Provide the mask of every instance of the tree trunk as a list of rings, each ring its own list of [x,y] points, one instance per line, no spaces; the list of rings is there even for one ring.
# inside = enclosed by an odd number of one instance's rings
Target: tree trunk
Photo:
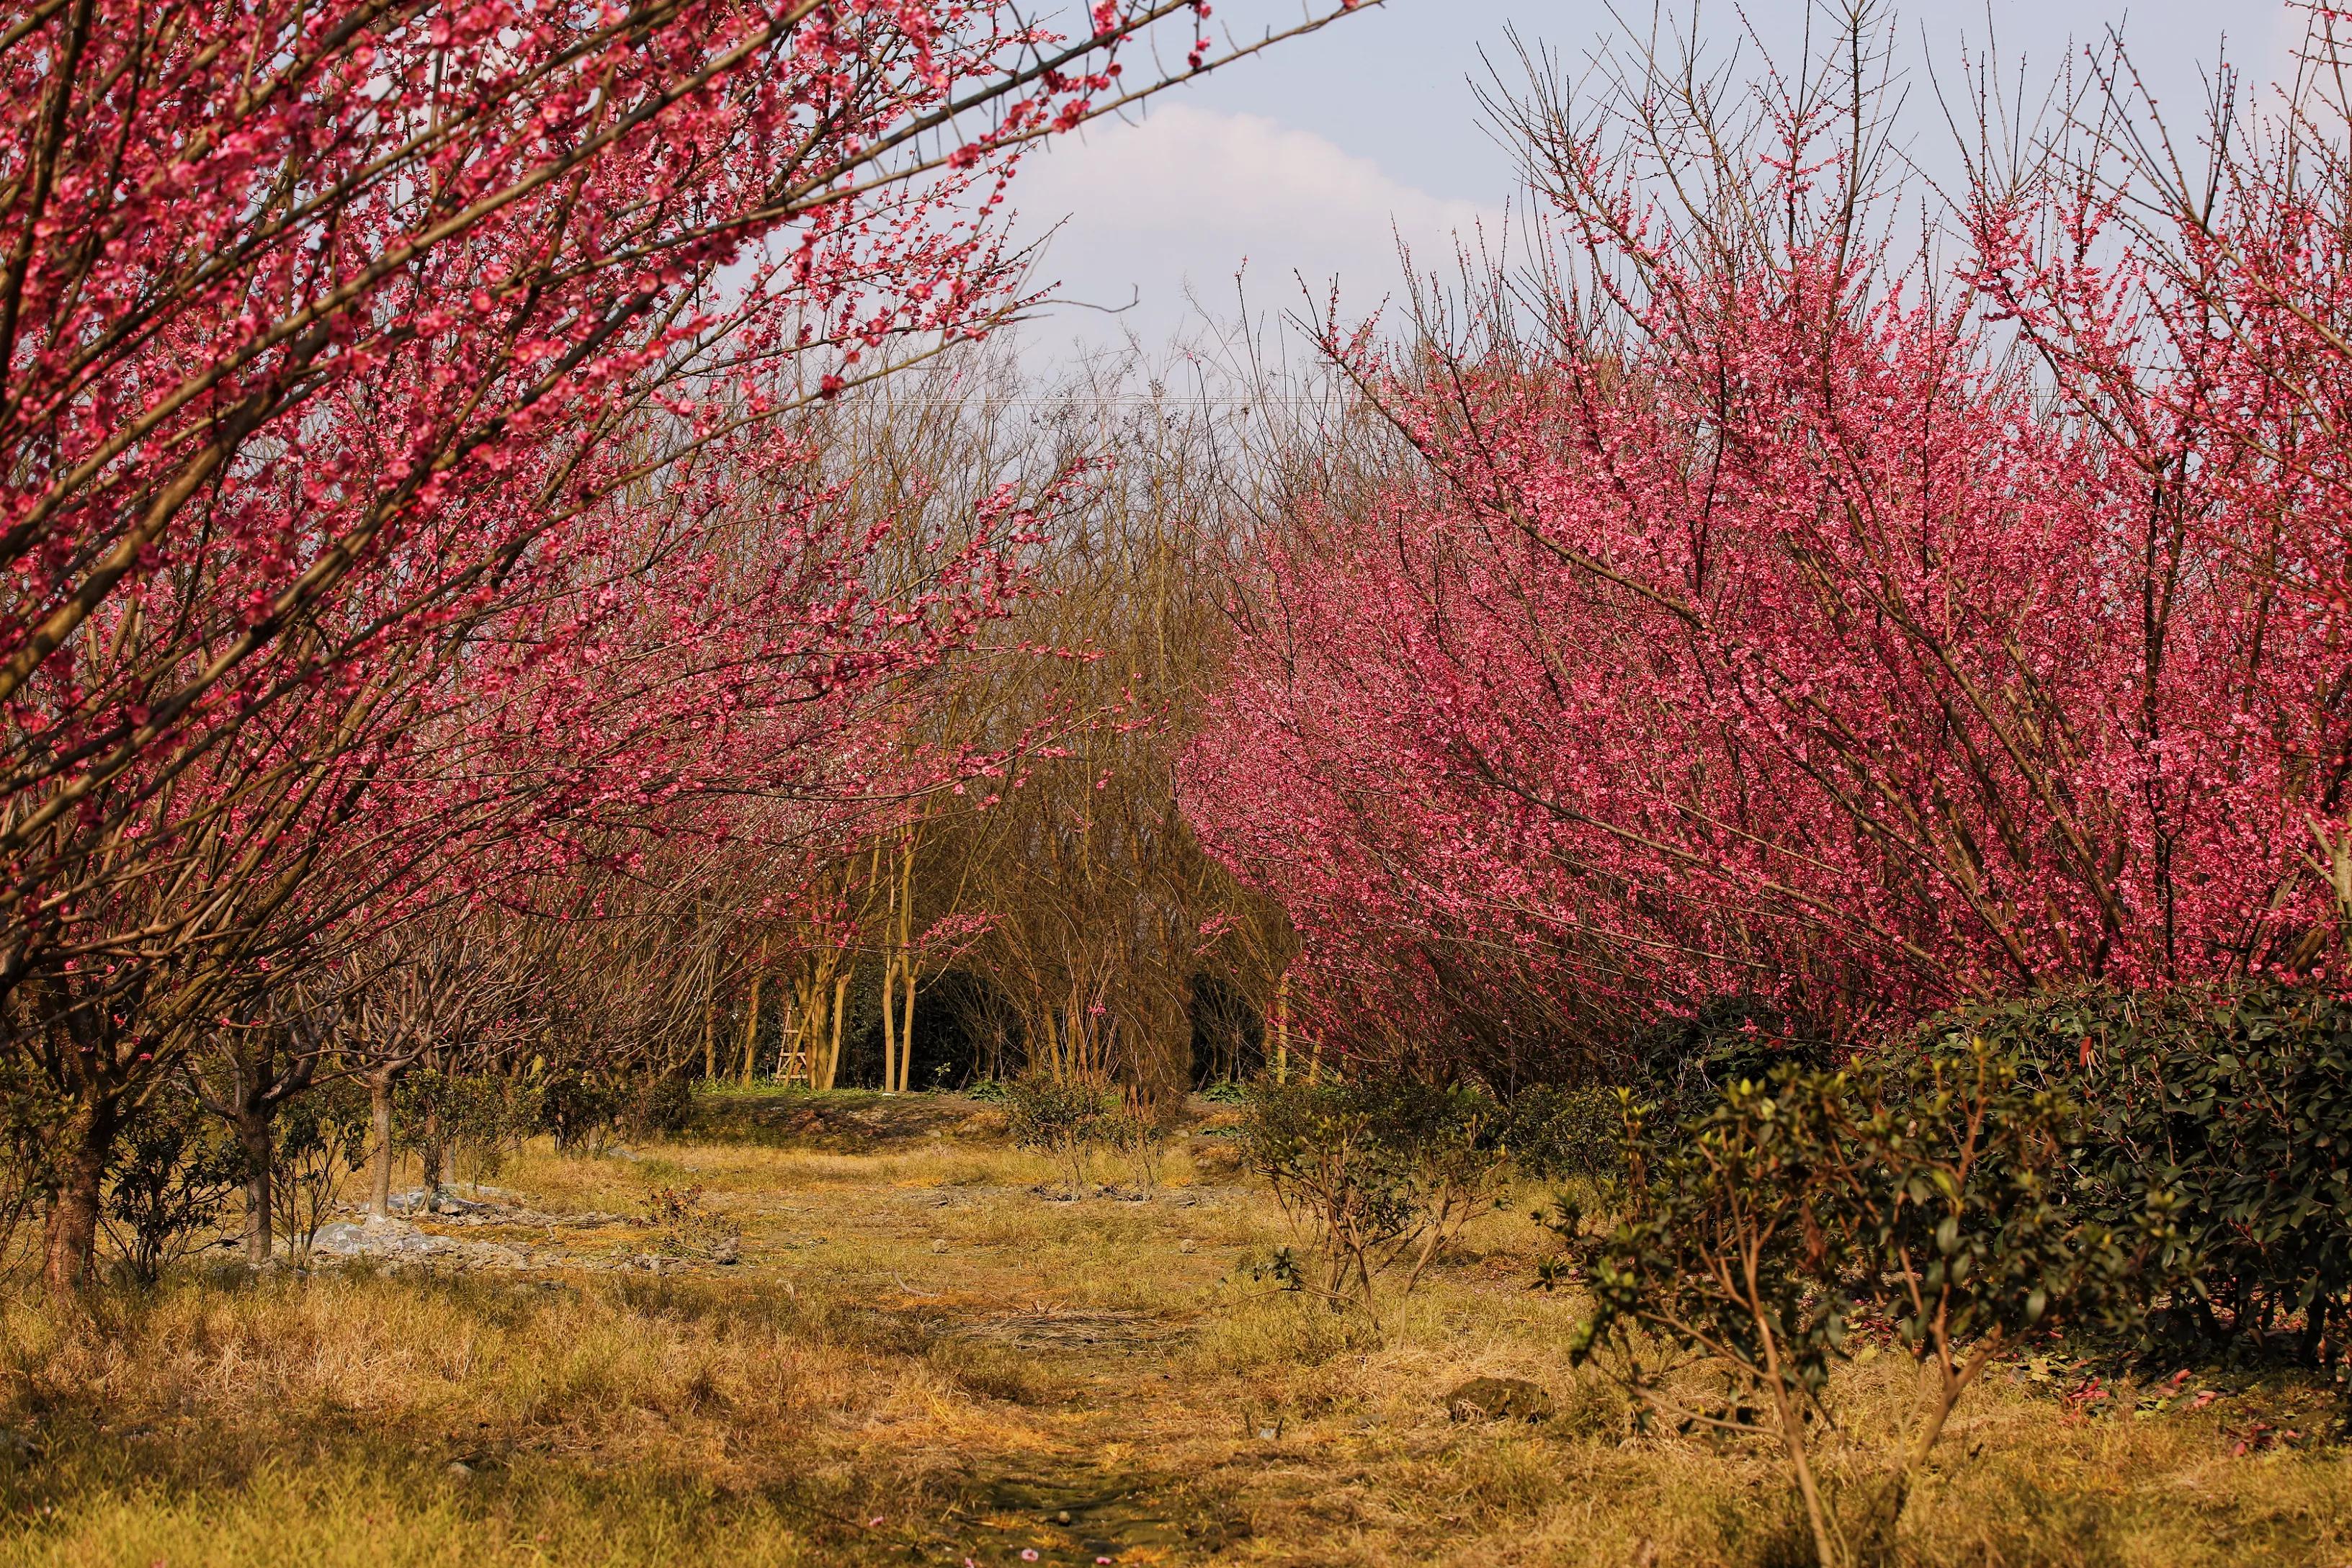
[[[51,1203],[45,1233],[44,1280],[53,1298],[75,1300],[90,1274],[100,1213],[104,1174],[120,1122],[119,1107],[111,1095],[78,1103],[63,1130],[64,1160],[59,1187]]]
[[[910,955],[903,966],[904,984],[904,1007],[900,1035],[900,1076],[898,1087],[902,1091],[911,1090],[910,1082],[917,979],[916,967]]]
[[[755,970],[752,980],[741,1050],[740,1076],[742,1083],[747,1087],[753,1082],[759,1026],[761,1021],[761,998],[764,972]]]
[[[267,1264],[273,1254],[272,1211],[273,1154],[271,1134],[272,1108],[265,1105],[241,1107],[233,1124],[248,1166],[245,1192],[244,1238],[247,1261],[257,1269]]]
[[[430,1212],[438,1212],[438,1200],[441,1190],[440,1177],[443,1163],[442,1136],[437,1105],[427,1105],[421,1138],[421,1181],[426,1191],[425,1208]]]
[[[895,1092],[897,1074],[897,1043],[895,998],[896,982],[896,956],[886,957],[880,985],[880,1007],[884,1051],[881,1088],[885,1093]]]
[[[388,1219],[394,1154],[393,1125],[393,1086],[389,1072],[372,1075],[368,1081],[372,1124],[371,1170],[369,1216],[373,1220]]]
[[[706,1084],[716,1082],[715,1035],[716,980],[707,997],[702,1027],[702,1042],[704,1064],[703,1075]]]
[[[826,1059],[821,1088],[829,1092],[836,1087],[842,1044],[843,1023],[846,1009],[846,999],[851,976],[845,972],[835,977],[828,1023],[829,1032]]]

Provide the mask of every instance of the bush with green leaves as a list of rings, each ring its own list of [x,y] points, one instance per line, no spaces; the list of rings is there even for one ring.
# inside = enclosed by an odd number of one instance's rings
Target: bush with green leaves
[[[1138,1101],[1129,1101],[1106,1116],[1102,1141],[1126,1164],[1138,1195],[1150,1198],[1159,1187],[1171,1139],[1170,1123],[1159,1109]]]
[[[495,1176],[524,1139],[541,1126],[548,1082],[541,1074],[450,1073],[425,1069],[404,1077],[394,1100],[398,1143],[417,1154],[424,1164],[427,1187],[438,1186],[443,1171],[478,1185]]]
[[[1629,1082],[1634,1093],[1654,1107],[1650,1122],[1654,1132],[1664,1133],[1681,1122],[1707,1114],[1731,1086],[1743,1081],[1760,1082],[1790,1069],[1819,1069],[1832,1065],[1834,1052],[1825,1030],[1753,995],[1713,997],[1688,1014],[1662,1016],[1634,1032],[1627,1042]]]
[[[580,1149],[593,1150],[614,1123],[620,1107],[619,1097],[600,1081],[582,1072],[564,1071],[547,1075],[540,1086],[536,1129],[552,1136],[559,1149],[568,1152]]]
[[[1856,1549],[1823,1498],[1810,1452],[1810,1421],[1826,1413],[1832,1367],[1854,1348],[1857,1319],[1890,1320],[1893,1344],[1917,1364],[1925,1394],[1895,1472],[1868,1525],[1887,1531],[1957,1402],[1999,1352],[2063,1322],[2126,1321],[2134,1310],[2136,1260],[2112,1228],[2065,1205],[2066,1160],[2089,1126],[2083,1108],[2063,1091],[2037,1082],[2016,1055],[1973,1036],[1871,1057],[1845,1070],[1786,1070],[1768,1082],[1738,1081],[1704,1119],[1662,1134],[1629,1102],[1626,1173],[1610,1194],[1612,1218],[1597,1227],[1565,1207],[1554,1223],[1594,1303],[1571,1348],[1579,1361],[1600,1357],[1636,1397],[1638,1410],[1685,1427],[1759,1433],[1784,1447],[1823,1563],[1852,1562]],[[1735,1395],[1723,1402],[1696,1396],[1689,1373],[1700,1365],[1728,1375]],[[2165,1204],[2135,1219],[2135,1235],[2161,1234]]]
[[[1119,1108],[1116,1095],[1099,1085],[1077,1080],[1062,1080],[1040,1074],[1009,1082],[1004,1098],[1009,1134],[1015,1145],[1046,1155],[1061,1167],[1071,1197],[1078,1197],[1086,1185],[1087,1155],[1112,1140]]]
[[[276,1118],[274,1127],[274,1171],[271,1191],[277,1224],[296,1263],[307,1261],[313,1238],[333,1210],[349,1178],[366,1166],[373,1135],[368,1096],[355,1083],[338,1080],[289,1101]]]
[[[132,1114],[117,1139],[106,1179],[102,1213],[130,1276],[152,1284],[168,1266],[215,1231],[248,1174],[248,1160],[228,1129],[178,1084],[169,1084]]]
[[[1621,1173],[1623,1164],[1624,1091],[1600,1085],[1568,1087],[1536,1084],[1499,1103],[1490,1132],[1495,1144],[1507,1154],[1517,1173],[1538,1180],[1603,1180]]]
[[[1374,1307],[1375,1281],[1401,1263],[1406,1267],[1401,1293],[1410,1293],[1435,1257],[1475,1214],[1490,1207],[1507,1171],[1507,1157],[1493,1135],[1497,1107],[1478,1090],[1391,1082],[1262,1084],[1253,1092],[1243,1136],[1244,1164],[1265,1179],[1293,1223],[1312,1235],[1322,1263],[1318,1288],[1334,1307]]]
[[[2083,1102],[2089,1118],[2066,1197],[2086,1218],[2108,1225],[2153,1255],[2158,1267],[2150,1285],[2169,1298],[2147,1322],[2147,1347],[2175,1356],[2194,1349],[2254,1348],[2286,1335],[2309,1361],[2337,1359],[2352,1319],[2352,1002],[2314,989],[2265,986],[2124,993],[2098,990],[1976,1006],[1933,1019],[1920,1033],[1928,1050],[1980,1036],[2026,1061],[2039,1079]],[[2152,1207],[2163,1213],[2160,1237],[2136,1231]]]
[[[55,1153],[69,1104],[46,1076],[17,1055],[0,1055],[0,1258],[5,1258],[28,1220],[37,1221],[55,1192],[58,1181]]]
[[[617,1097],[617,1122],[636,1138],[675,1135],[685,1131],[692,1122],[695,1105],[691,1080],[682,1071],[635,1076],[625,1093]]]

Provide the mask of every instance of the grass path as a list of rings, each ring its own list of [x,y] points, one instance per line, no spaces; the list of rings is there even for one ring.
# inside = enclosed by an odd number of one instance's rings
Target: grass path
[[[497,1180],[536,1215],[642,1215],[651,1189],[687,1186],[741,1237],[739,1262],[660,1261],[664,1233],[643,1224],[426,1223],[454,1241],[499,1241],[527,1266],[385,1270],[361,1263],[258,1280],[196,1269],[148,1297],[108,1297],[94,1325],[66,1327],[33,1303],[5,1309],[9,1378],[0,1416],[0,1561],[48,1564],[980,1563],[1700,1564],[1763,1568],[1802,1561],[1801,1538],[1770,1453],[1633,1435],[1614,1392],[1561,1354],[1577,1304],[1527,1289],[1542,1239],[1520,1204],[1481,1223],[1425,1291],[1386,1308],[1377,1333],[1256,1277],[1289,1235],[1265,1197],[1233,1175],[1221,1139],[1189,1135],[1150,1201],[1049,1201],[1047,1166],[1002,1145],[991,1111],[958,1098],[730,1094],[707,1101],[698,1138],[595,1159],[533,1152]],[[1974,1396],[1906,1524],[1897,1560],[1924,1564],[2352,1564],[2352,1472],[2338,1448],[2306,1439],[2334,1403],[2294,1385],[2200,1380],[2159,1406],[2154,1387],[2086,1402],[2064,1369],[2020,1364]],[[1892,1355],[1852,1372],[1852,1424],[1831,1469],[1861,1486],[1902,1405],[1903,1381]],[[1527,1376],[1554,1392],[1559,1414],[1539,1428],[1451,1422],[1443,1396],[1465,1378]]]

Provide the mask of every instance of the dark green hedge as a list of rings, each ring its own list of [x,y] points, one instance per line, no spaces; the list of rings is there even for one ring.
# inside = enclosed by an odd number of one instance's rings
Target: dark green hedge
[[[1944,1048],[1979,1036],[2082,1103],[2088,1116],[2077,1146],[2068,1150],[2066,1202],[2127,1239],[2138,1228],[2149,1290],[2168,1299],[2150,1322],[2162,1341],[2266,1344],[2289,1333],[2307,1358],[2336,1360],[2352,1301],[2352,1002],[2310,989],[2262,987],[2137,992],[2092,991],[1970,1006],[1931,1020],[1913,1047]],[[2161,1214],[2163,1235],[2147,1235],[2150,1213]]]

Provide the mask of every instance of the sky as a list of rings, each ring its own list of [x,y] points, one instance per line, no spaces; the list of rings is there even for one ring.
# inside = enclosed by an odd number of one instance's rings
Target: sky
[[[1651,10],[1636,0],[1386,0],[1383,5],[1159,97],[1134,124],[1101,121],[1032,157],[1014,185],[1022,235],[1046,240],[1038,275],[1064,301],[1024,330],[1029,358],[1069,356],[1132,333],[1147,345],[1163,342],[1196,318],[1187,297],[1230,317],[1241,273],[1253,311],[1287,310],[1338,286],[1344,316],[1366,315],[1401,285],[1397,240],[1412,246],[1419,271],[1451,259],[1454,235],[1496,228],[1517,192],[1515,156],[1491,134],[1472,83],[1525,80],[1506,31],[1551,48],[1570,75],[1604,42],[1627,37],[1618,16],[1648,26]],[[1907,96],[1905,130],[1915,155],[1931,166],[1950,144],[1934,82],[1953,80],[1963,53],[1996,40],[2004,62],[2042,80],[2084,45],[2119,26],[2143,77],[2170,113],[2191,120],[2202,100],[2200,79],[2224,50],[2251,75],[2273,76],[2287,64],[2303,24],[2286,0],[2143,0],[2128,6],[2097,0],[1971,0],[1957,5],[1907,0],[1893,15]],[[1805,0],[1701,0],[1697,35],[1710,50],[1730,47],[1749,27],[1778,57],[1795,57],[1803,33]],[[1297,0],[1219,0],[1213,24],[1244,37],[1297,14]],[[1689,0],[1666,11],[1688,27]]]

